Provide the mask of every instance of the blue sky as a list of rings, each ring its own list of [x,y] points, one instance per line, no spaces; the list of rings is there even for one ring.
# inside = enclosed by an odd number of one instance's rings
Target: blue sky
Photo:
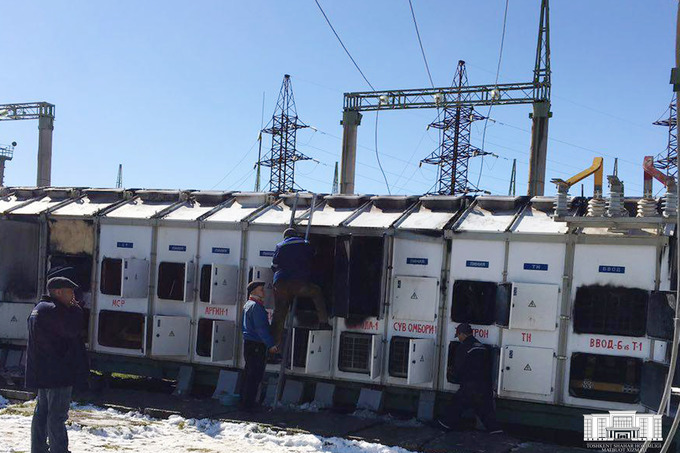
[[[118,164],[123,163],[125,187],[253,190],[263,91],[265,95],[265,123],[272,114],[283,74],[291,73],[299,117],[319,131],[303,130],[298,135],[299,150],[318,161],[299,164],[296,181],[304,188],[321,192],[330,192],[335,162],[340,160],[342,93],[368,88],[330,31],[313,0],[275,1],[148,1],[35,0],[1,3],[4,69],[0,72],[1,102],[47,101],[56,104],[52,185],[112,187],[115,183]],[[672,96],[669,75],[674,62],[676,0],[552,0],[551,5],[553,92],[547,178],[571,176],[589,165],[596,154],[605,157],[605,172],[611,174],[614,157],[619,157],[619,171],[629,195],[642,193],[642,156],[660,152],[666,148],[667,130],[650,124],[663,114]],[[429,87],[407,0],[319,0],[333,24],[371,83],[378,89]],[[449,85],[458,59],[466,60],[470,84],[494,83],[505,1],[412,0],[435,85]],[[424,193],[435,183],[435,168],[417,164],[437,147],[437,131],[425,129],[437,112],[424,110],[381,112],[378,125],[378,149],[393,193]],[[507,194],[512,158],[518,161],[517,194],[526,192],[530,135],[529,106],[493,107],[487,128],[485,148],[500,157],[472,161],[470,176],[475,183],[482,166],[481,188]],[[499,83],[531,81],[537,35],[539,0],[510,0]],[[34,185],[37,151],[37,121],[0,122],[0,143],[18,142],[14,160],[7,164],[7,185]],[[387,193],[374,153],[375,114],[367,112],[359,129],[357,192]],[[483,122],[472,126],[472,144],[481,145]],[[585,183],[586,194],[592,192],[592,182]]]

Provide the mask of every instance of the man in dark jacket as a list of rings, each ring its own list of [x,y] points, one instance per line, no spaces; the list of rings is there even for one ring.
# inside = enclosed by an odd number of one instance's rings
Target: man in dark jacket
[[[74,291],[78,286],[72,281],[63,277],[53,277],[47,283],[48,296],[43,296],[30,315],[28,321],[29,337],[27,347],[26,378],[26,388],[37,389],[37,401],[31,427],[31,453],[43,453],[48,451],[47,439],[49,438],[49,453],[68,453],[68,439],[65,424],[67,420],[72,391],[87,364],[83,355],[84,343],[81,335],[84,323],[83,312],[74,297]]]
[[[286,318],[289,310],[289,306],[294,297],[304,297],[313,299],[321,328],[328,328],[328,317],[325,302],[321,288],[317,285],[310,281],[312,273],[312,262],[314,254],[312,247],[308,241],[301,237],[292,227],[284,231],[284,240],[276,246],[272,267],[274,271],[273,284],[275,299],[275,308],[272,323],[272,334],[279,345]]]
[[[245,366],[242,380],[240,410],[251,411],[254,407],[258,389],[263,378],[266,365],[266,355],[268,350],[271,354],[278,353],[278,349],[270,331],[268,315],[264,306],[265,293],[264,288],[265,283],[261,281],[251,281],[247,288],[250,297],[243,308],[242,331],[244,342],[244,350]]]
[[[488,349],[473,336],[471,327],[468,323],[458,324],[456,331],[456,338],[461,342],[455,352],[453,372],[460,385],[459,389],[454,396],[445,416],[437,422],[446,429],[459,429],[462,412],[470,408],[479,417],[487,430],[493,434],[502,432],[496,418],[495,414],[489,356]]]

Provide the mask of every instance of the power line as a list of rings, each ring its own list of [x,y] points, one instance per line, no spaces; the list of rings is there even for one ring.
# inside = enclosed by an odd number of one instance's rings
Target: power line
[[[390,187],[385,173],[380,160],[378,149],[378,127],[379,109],[376,113],[375,124],[374,135],[375,153],[377,162],[380,170],[383,176],[387,190],[389,195],[391,195]]]
[[[336,31],[330,21],[328,17],[321,6],[318,0],[314,0],[329,26],[339,42],[346,53],[351,60],[354,65],[368,85],[369,85],[371,89],[375,91],[375,89],[371,83],[368,80],[346,47]]]
[[[218,181],[215,185],[211,187],[211,190],[215,188],[221,183],[242,163],[258,142],[259,137],[242,157],[231,169],[227,174]]]
[[[424,62],[428,77],[431,85],[434,89],[434,85],[429,66],[424,49],[419,31],[412,3],[412,0],[409,0],[409,4],[412,17],[417,37],[421,52]]]
[[[503,24],[501,41],[498,61],[494,84],[497,85],[498,83],[499,76],[502,58],[504,43],[506,29],[508,8],[509,4],[509,0],[506,0],[504,13],[503,20]],[[485,119],[481,145],[481,149],[484,150],[486,132],[488,121],[493,105],[493,103],[490,105]],[[476,186],[479,187],[483,171],[484,155],[482,155],[481,159],[480,170]]]

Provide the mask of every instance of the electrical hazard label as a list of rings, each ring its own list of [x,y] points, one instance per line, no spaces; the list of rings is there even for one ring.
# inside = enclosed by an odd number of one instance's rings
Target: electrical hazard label
[[[170,331],[169,336],[170,337],[175,337],[174,331]]]
[[[417,300],[418,298],[418,297],[415,291],[414,292],[411,297],[412,300]]]
[[[18,320],[16,317],[17,316],[13,316],[10,321],[10,322],[14,323],[19,321]]]
[[[534,301],[532,300],[528,305],[528,307],[535,308],[536,308],[536,305]]]
[[[425,362],[424,357],[424,355],[421,355],[421,357],[419,361],[419,362],[423,363],[421,362]]]
[[[524,371],[532,371],[532,370],[529,364],[528,364],[524,367]]]

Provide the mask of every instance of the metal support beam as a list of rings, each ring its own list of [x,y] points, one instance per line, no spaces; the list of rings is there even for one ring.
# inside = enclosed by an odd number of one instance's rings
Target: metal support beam
[[[529,170],[528,196],[540,196],[544,195],[546,165],[547,156],[548,124],[550,114],[549,109],[551,105],[547,102],[539,102],[533,104],[531,143]]]
[[[37,170],[37,181],[36,185],[39,187],[51,185],[51,172],[52,150],[52,137],[54,126],[54,117],[46,116],[41,116],[39,119],[39,134],[38,147]]]
[[[341,123],[343,127],[341,173],[340,194],[353,194],[355,189],[355,175],[356,161],[357,139],[357,129],[361,122],[362,115],[358,111],[352,110],[345,110],[343,113],[343,119]]]

